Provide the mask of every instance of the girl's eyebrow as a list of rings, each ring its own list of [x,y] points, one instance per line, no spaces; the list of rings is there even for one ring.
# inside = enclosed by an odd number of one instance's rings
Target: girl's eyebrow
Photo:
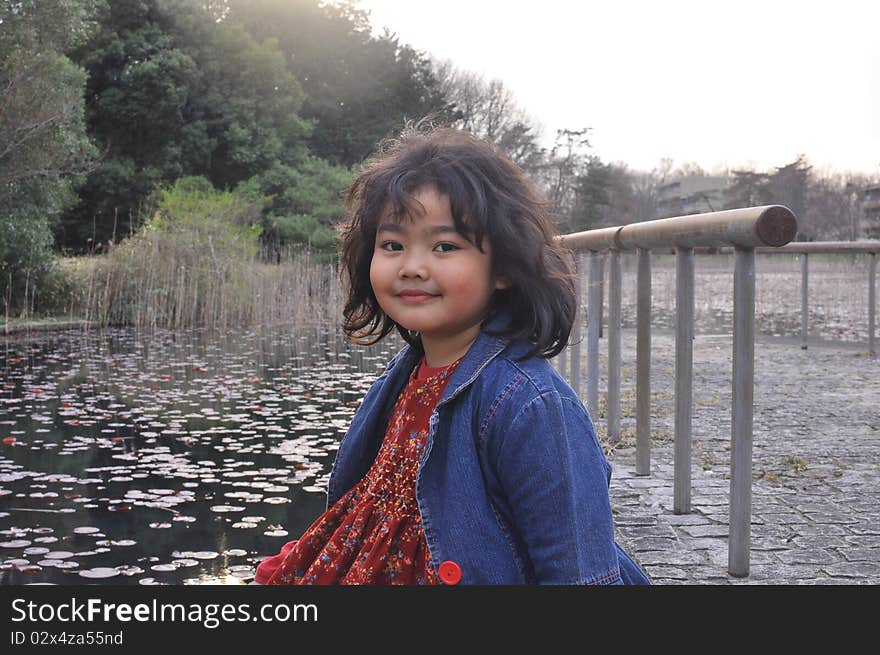
[[[453,233],[458,235],[458,232],[452,225],[436,225],[430,228],[426,228],[424,232],[429,235]],[[393,223],[383,223],[378,226],[377,233],[385,232],[398,233],[406,232],[401,225]]]

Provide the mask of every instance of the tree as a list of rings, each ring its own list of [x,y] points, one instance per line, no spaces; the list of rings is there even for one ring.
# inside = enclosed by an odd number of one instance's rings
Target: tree
[[[132,232],[136,228],[143,201],[157,186],[186,174],[203,172],[190,165],[194,159],[207,159],[214,144],[193,112],[191,103],[199,76],[198,67],[191,56],[176,46],[167,29],[169,22],[156,0],[121,0],[110,3],[99,16],[100,28],[91,40],[72,54],[89,73],[87,115],[89,131],[107,154],[100,165],[89,177],[81,192],[81,203],[64,216],[58,243],[65,247],[81,251],[88,241],[103,242]]]
[[[76,201],[75,187],[89,169],[97,152],[85,132],[83,94],[86,75],[65,54],[84,41],[93,27],[92,16],[96,3],[83,0],[64,1],[58,0],[0,0],[0,114],[0,289],[7,311],[14,311],[33,302],[34,291],[51,268],[52,227],[62,211]]]
[[[732,208],[778,204],[786,206],[794,212],[796,216],[803,217],[807,208],[807,200],[811,168],[804,155],[799,155],[794,162],[777,168],[771,173],[763,173],[745,169],[731,171],[731,181],[725,192],[725,208]],[[798,238],[816,239],[815,235],[801,226]]]
[[[864,190],[876,184],[875,180],[865,174],[841,173],[827,173],[820,175],[812,175],[807,191],[806,207],[802,214],[797,214],[799,238],[809,240],[856,240],[865,236],[861,232],[862,207],[861,202]]]
[[[777,168],[768,178],[768,191],[773,203],[786,206],[794,212],[796,216],[803,216],[807,207],[807,199],[811,167],[808,163],[805,155],[799,155],[794,162]]]
[[[590,146],[587,135],[590,128],[583,128],[578,130],[562,129],[557,131],[556,141],[541,169],[540,179],[548,200],[553,208],[558,229],[563,232],[573,232],[578,221],[575,216],[575,192],[579,178],[584,175],[587,158],[586,152]]]
[[[734,208],[766,205],[771,203],[772,194],[769,185],[769,176],[765,173],[761,173],[746,169],[731,170],[731,182],[725,190],[725,208]]]
[[[512,92],[499,80],[487,81],[475,73],[456,68],[451,61],[434,61],[434,72],[446,104],[440,115],[451,125],[468,131],[497,145],[516,163],[529,174],[536,174],[543,165],[546,153],[539,143],[541,130],[516,103]]]
[[[386,32],[378,38],[372,36],[367,12],[356,7],[354,2],[320,3],[315,0],[228,0],[227,20],[240,22],[258,39],[275,38],[287,61],[290,70],[301,83],[306,95],[300,115],[314,121],[314,128],[308,140],[311,151],[319,157],[346,167],[361,163],[375,148],[377,142],[402,128],[406,120],[417,118],[442,109],[445,104],[426,56],[406,45],[401,45],[396,35]]]
[[[603,163],[597,156],[590,156],[587,160],[584,173],[578,177],[575,186],[575,196],[573,212],[574,218],[573,229],[579,231],[598,227],[604,224],[610,212],[611,204],[610,182],[611,178],[611,167]]]
[[[277,190],[289,185],[305,183],[310,171],[324,180],[326,171],[315,165],[307,144],[312,126],[301,114],[305,95],[275,37],[257,41],[240,21],[229,19],[225,3],[198,3],[191,0],[117,0],[101,16],[101,31],[76,54],[90,73],[88,115],[90,131],[109,154],[83,187],[81,204],[65,216],[64,245],[81,247],[88,238],[103,241],[132,233],[149,210],[146,200],[154,190],[185,176],[205,176],[215,188],[230,189],[253,178],[263,194],[272,196],[264,217],[298,212],[302,209]],[[337,219],[343,211],[339,199],[325,199],[322,216],[332,212]],[[346,173],[342,168],[330,176],[339,181]],[[265,230],[268,239],[273,235],[271,229]]]

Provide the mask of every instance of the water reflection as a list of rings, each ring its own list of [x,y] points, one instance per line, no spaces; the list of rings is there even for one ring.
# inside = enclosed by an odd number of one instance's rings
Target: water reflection
[[[371,348],[351,347],[340,334],[317,328],[290,330],[280,328],[211,337],[204,333],[158,333],[148,340],[125,328],[93,333],[61,332],[26,341],[7,340],[0,358],[3,381],[0,397],[0,584],[164,584],[241,583],[251,579],[257,561],[300,533],[324,510],[326,480],[336,449],[362,396],[402,342],[396,338]]]

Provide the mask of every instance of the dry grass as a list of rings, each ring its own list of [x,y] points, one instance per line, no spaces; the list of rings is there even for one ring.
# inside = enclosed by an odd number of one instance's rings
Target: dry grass
[[[289,253],[277,264],[268,264],[228,248],[219,253],[210,243],[205,248],[178,242],[164,235],[154,233],[135,236],[105,255],[63,259],[61,265],[68,282],[66,314],[104,325],[133,325],[139,329],[187,329],[197,327],[225,330],[254,325],[339,323],[342,300],[336,265],[316,261],[309,252]]]

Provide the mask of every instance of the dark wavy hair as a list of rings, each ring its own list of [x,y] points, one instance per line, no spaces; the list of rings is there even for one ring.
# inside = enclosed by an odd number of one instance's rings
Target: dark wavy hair
[[[527,356],[554,357],[567,345],[577,307],[571,253],[556,237],[556,230],[547,207],[521,169],[495,146],[466,132],[446,127],[424,128],[420,124],[408,127],[398,138],[383,140],[377,151],[342,195],[349,219],[342,229],[341,275],[347,292],[343,328],[348,337],[357,344],[374,345],[395,328],[407,343],[421,351],[420,337],[395,322],[381,310],[370,283],[370,269],[378,226],[382,218],[414,216],[415,193],[429,186],[448,196],[454,224],[458,232],[473,242],[482,251],[482,239],[487,236],[492,248],[492,274],[510,284],[506,289],[496,289],[490,300],[488,318],[506,307],[514,320],[498,334],[527,340],[533,345]]]

